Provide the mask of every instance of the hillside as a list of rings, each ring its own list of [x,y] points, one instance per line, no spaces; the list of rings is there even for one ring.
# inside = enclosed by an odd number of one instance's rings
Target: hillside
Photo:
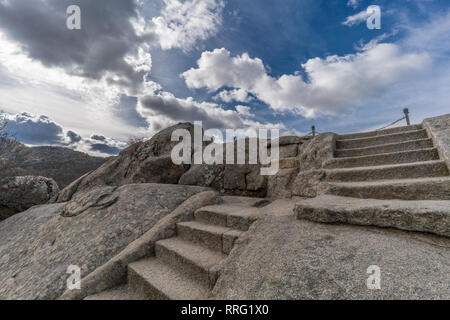
[[[52,178],[56,181],[59,187],[63,188],[81,176],[88,172],[96,169],[109,159],[108,158],[96,157],[92,157],[87,154],[62,147],[45,146],[41,147],[28,147],[14,140],[1,138],[0,141],[0,178],[11,176],[42,176]]]

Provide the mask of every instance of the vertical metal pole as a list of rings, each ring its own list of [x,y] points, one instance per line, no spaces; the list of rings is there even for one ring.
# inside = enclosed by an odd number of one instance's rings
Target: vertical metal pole
[[[314,138],[316,134],[315,127],[316,126],[312,126],[312,135]]]
[[[408,108],[405,108],[403,111],[405,115],[405,118],[408,126],[410,126],[410,123],[409,112]]]

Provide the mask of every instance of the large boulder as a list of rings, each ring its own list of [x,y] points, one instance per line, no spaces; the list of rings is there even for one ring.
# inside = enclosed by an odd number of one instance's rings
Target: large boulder
[[[58,194],[59,190],[58,186],[53,179],[37,176],[18,176],[14,177],[9,177],[0,180],[0,221],[16,213],[29,209],[30,207],[48,202],[51,198]]]
[[[174,164],[171,158],[171,154],[173,147],[179,143],[171,141],[172,131],[179,129],[185,129],[189,131],[193,140],[194,134],[194,126],[189,123],[181,123],[164,130],[158,133],[149,140],[144,142],[137,142],[121,152],[118,157],[113,158],[109,160],[96,170],[83,176],[63,189],[56,200],[58,202],[64,202],[69,200],[77,193],[98,186],[119,186],[136,183],[154,183],[177,184],[180,177],[191,167],[188,165],[178,165]],[[193,143],[191,143],[191,152],[193,152]]]
[[[429,299],[450,299],[450,264],[450,239],[430,235],[378,228],[341,225],[328,225],[299,220],[290,215],[277,217],[269,216],[256,221],[246,234],[242,236],[226,261],[213,293],[213,299],[242,299],[246,300],[263,299]],[[372,265],[381,268],[380,290],[369,289],[367,285],[368,279],[376,271]]]
[[[174,210],[187,199],[196,194],[211,189],[190,186],[148,184],[137,184],[118,187],[102,186],[79,193],[69,202],[36,206],[26,211],[0,222],[0,299],[55,299],[65,291],[68,277],[67,271],[69,266],[74,265],[81,267],[81,277],[83,278],[118,254],[129,244],[140,237],[149,230],[159,221]]]
[[[204,165],[195,165],[180,178],[179,184],[186,185],[193,185],[211,187],[221,192],[231,195],[253,196],[264,197],[267,191],[267,177],[260,174],[261,166],[244,164],[240,165]]]

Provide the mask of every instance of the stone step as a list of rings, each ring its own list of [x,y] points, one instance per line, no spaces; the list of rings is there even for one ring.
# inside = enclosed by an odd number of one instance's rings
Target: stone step
[[[437,148],[431,148],[429,149],[424,149],[381,154],[346,158],[334,158],[329,160],[324,164],[324,168],[328,169],[341,168],[352,168],[370,166],[377,166],[393,164],[399,164],[435,160],[439,160],[439,154]]]
[[[450,201],[413,201],[391,200],[358,199],[326,195],[321,195],[319,197],[302,201],[297,204],[294,211],[298,219],[304,219],[321,223],[342,223],[369,226],[390,227],[409,231],[428,232],[443,236],[450,237]]]
[[[335,195],[339,196],[369,199],[389,199],[412,200],[450,200],[450,177],[440,177],[438,178],[401,179],[395,180],[372,181],[364,182],[334,182],[330,183],[327,194]]]
[[[239,230],[243,231],[247,231],[252,222],[255,220],[254,216],[252,214],[254,208],[245,208],[240,206],[224,204],[208,206],[198,209],[194,214],[195,220],[201,222]]]
[[[407,151],[420,149],[433,148],[433,143],[431,138],[427,139],[422,139],[403,142],[397,143],[392,143],[383,145],[366,147],[365,148],[347,149],[335,150],[335,157],[354,157],[387,153],[397,152],[402,151]]]
[[[128,284],[126,284],[121,286],[101,292],[93,295],[87,296],[84,300],[104,301],[115,300],[119,301],[140,300],[145,300],[148,298],[144,295],[141,295],[134,291],[129,288]]]
[[[271,202],[263,198],[258,198],[239,196],[222,196],[223,203],[221,204],[225,205],[229,205],[243,207],[261,207],[266,205]]]
[[[387,129],[383,130],[364,132],[349,134],[340,135],[338,136],[338,140],[344,140],[361,138],[378,136],[403,132],[418,130],[422,130],[422,125],[418,125],[404,126]]]
[[[214,286],[219,274],[219,266],[226,257],[226,255],[218,251],[211,250],[198,245],[192,242],[177,237],[158,241],[155,245],[155,249],[156,257],[167,264],[172,266],[178,270],[189,273],[196,281],[211,288]]]
[[[430,177],[440,177],[449,175],[449,171],[446,165],[445,161],[438,160],[436,161],[429,161],[404,164],[377,166],[336,169],[332,169],[326,170],[326,181],[339,181],[344,182],[369,181],[393,179],[408,179]]]
[[[182,239],[196,243],[207,248],[228,254],[234,245],[235,240],[239,237],[242,232],[225,227],[207,224],[196,221],[188,221],[188,222],[177,223],[177,228],[178,236]]]
[[[403,132],[390,134],[371,137],[351,139],[341,140],[336,140],[336,149],[348,149],[361,148],[375,146],[384,145],[386,144],[403,142],[428,138],[426,130],[421,130],[407,131]]]
[[[140,295],[145,297],[150,300],[203,300],[207,298],[210,291],[209,287],[200,282],[186,270],[175,268],[154,257],[134,262],[128,265],[128,282],[130,289]]]

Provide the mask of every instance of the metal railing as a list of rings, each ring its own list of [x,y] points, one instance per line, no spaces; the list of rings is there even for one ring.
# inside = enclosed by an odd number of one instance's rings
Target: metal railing
[[[401,118],[383,127],[376,130],[377,131],[379,131],[387,128],[403,120],[406,120],[407,126],[411,126],[409,114],[409,109],[407,108],[405,108],[403,109],[404,117]],[[319,134],[321,133],[317,131],[315,126],[314,125],[311,127],[312,131],[305,136],[310,136],[314,137]]]

